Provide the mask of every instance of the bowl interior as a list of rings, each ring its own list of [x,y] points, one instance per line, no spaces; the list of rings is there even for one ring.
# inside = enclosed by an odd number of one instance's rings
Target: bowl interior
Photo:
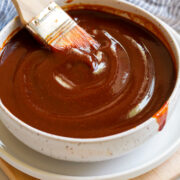
[[[167,101],[171,103],[171,99],[175,99],[177,96],[177,92],[179,88],[179,53],[177,49],[177,43],[168,31],[164,26],[163,23],[156,18],[145,11],[129,3],[123,1],[115,0],[100,0],[102,1],[94,0],[72,0],[74,1],[61,2],[57,1],[58,4],[64,7],[64,9],[82,8],[84,4],[89,5],[88,7],[91,9],[97,9],[103,11],[108,12],[124,17],[133,21],[139,24],[147,29],[156,35],[166,46],[170,52],[174,60],[176,66],[177,72],[177,80],[176,85],[172,94]],[[71,141],[93,141],[106,140],[130,134],[144,127],[151,122],[154,118],[151,118],[135,128],[129,130],[122,133],[117,134],[105,137],[92,139],[88,139],[70,138],[58,136],[43,132],[32,127],[24,123],[12,115],[6,108],[1,105],[1,108],[5,111],[10,115],[12,119],[14,119],[19,123],[27,128],[28,130],[37,132],[41,134],[55,138]],[[0,54],[3,48],[10,38],[19,31],[22,27],[18,19],[11,23],[6,26],[0,33],[0,47]]]

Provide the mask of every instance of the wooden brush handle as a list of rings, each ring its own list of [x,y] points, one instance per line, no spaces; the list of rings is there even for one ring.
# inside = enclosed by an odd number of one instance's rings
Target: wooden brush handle
[[[42,10],[47,7],[50,2],[52,2],[52,0],[12,0],[12,1],[14,4],[17,10],[22,23],[25,25],[31,21],[35,16],[39,15]]]

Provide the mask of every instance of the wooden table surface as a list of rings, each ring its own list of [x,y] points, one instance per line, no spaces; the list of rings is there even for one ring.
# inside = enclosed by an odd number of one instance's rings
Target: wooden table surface
[[[172,157],[158,167],[145,174],[130,180],[180,180],[180,148]],[[1,159],[0,160],[0,167],[8,177],[11,180],[37,180],[17,170],[11,166]]]

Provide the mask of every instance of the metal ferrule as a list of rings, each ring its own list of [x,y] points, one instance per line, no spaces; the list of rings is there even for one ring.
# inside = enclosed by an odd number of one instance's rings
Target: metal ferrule
[[[60,35],[69,31],[77,25],[68,14],[63,11],[55,2],[51,2],[47,8],[46,8],[37,16],[27,25],[27,27],[32,33],[36,35],[41,39],[47,42],[48,44],[52,42],[52,39],[54,39],[55,35],[58,34]]]

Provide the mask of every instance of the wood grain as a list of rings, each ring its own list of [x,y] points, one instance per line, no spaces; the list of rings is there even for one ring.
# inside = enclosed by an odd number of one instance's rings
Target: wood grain
[[[155,169],[143,175],[136,178],[130,180],[178,180],[180,176],[180,148],[171,158]],[[0,160],[0,167],[8,177],[11,180],[38,180],[25,174],[14,168],[1,159]]]
[[[0,167],[7,176],[9,179],[10,180],[37,180],[37,179],[27,175],[14,168],[3,160],[1,158],[0,161]]]
[[[31,21],[35,16],[39,15],[41,11],[48,6],[51,1],[49,0],[12,0],[12,2],[13,2],[20,17],[22,23],[25,25]]]

